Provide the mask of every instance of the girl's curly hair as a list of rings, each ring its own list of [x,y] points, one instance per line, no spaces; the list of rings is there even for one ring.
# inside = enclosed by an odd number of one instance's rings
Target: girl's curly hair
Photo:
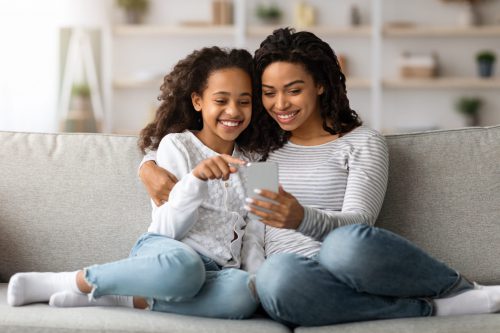
[[[342,135],[361,125],[362,121],[356,112],[350,108],[349,101],[346,94],[346,79],[341,70],[337,57],[330,46],[312,33],[304,31],[298,32],[289,28],[282,28],[276,30],[264,40],[254,54],[255,82],[255,95],[259,96],[254,107],[255,119],[254,125],[257,130],[254,134],[255,139],[260,138],[259,144],[255,140],[252,149],[258,151],[266,158],[269,152],[281,147],[290,139],[291,133],[283,130],[278,125],[265,110],[262,104],[262,84],[261,80],[263,72],[270,64],[280,61],[303,65],[308,73],[312,75],[315,83],[324,86],[324,93],[319,97],[320,113],[323,120],[323,129],[329,133]]]
[[[160,88],[161,93],[157,100],[161,101],[153,121],[146,126],[140,133],[138,145],[143,154],[148,150],[156,150],[162,138],[169,133],[178,133],[187,130],[201,130],[203,126],[201,113],[194,110],[191,97],[192,92],[202,95],[206,87],[209,76],[215,71],[230,68],[239,68],[248,74],[253,83],[253,69],[252,56],[248,51],[241,49],[223,49],[215,46],[200,49],[193,52],[176,64],[171,72],[164,77],[163,83]],[[249,137],[252,130],[251,126],[242,132],[236,140],[238,147],[244,151],[249,144]]]

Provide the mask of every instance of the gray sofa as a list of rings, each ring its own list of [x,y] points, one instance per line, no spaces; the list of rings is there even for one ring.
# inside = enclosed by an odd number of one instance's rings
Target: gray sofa
[[[90,264],[119,259],[127,255],[136,238],[147,229],[150,218],[150,207],[147,195],[136,174],[141,156],[136,146],[136,137],[93,134],[47,134],[0,132],[0,333],[33,332],[256,332],[290,332],[289,328],[262,317],[241,321],[209,319],[120,308],[78,308],[54,309],[42,304],[13,308],[6,304],[7,283],[12,273],[24,271],[55,271],[74,270]],[[472,279],[485,284],[500,284],[500,126],[487,128],[476,128],[387,136],[390,152],[390,175],[387,195],[377,225],[405,236]],[[311,328],[301,327],[294,330],[298,333],[346,332],[456,332],[500,332],[500,314],[440,318],[432,317],[373,321]]]

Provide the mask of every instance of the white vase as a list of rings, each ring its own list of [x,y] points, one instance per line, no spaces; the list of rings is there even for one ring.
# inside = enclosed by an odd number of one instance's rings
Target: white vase
[[[477,9],[476,5],[475,5],[469,1],[464,7],[458,17],[458,22],[460,26],[466,27],[470,27],[478,25],[480,23],[478,10]]]

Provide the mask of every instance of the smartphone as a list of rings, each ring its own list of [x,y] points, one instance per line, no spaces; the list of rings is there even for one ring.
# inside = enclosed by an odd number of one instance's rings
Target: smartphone
[[[271,162],[250,162],[240,169],[242,172],[245,183],[247,197],[254,198],[265,201],[272,202],[272,200],[263,197],[254,192],[255,189],[266,189],[274,192],[278,192],[279,186],[279,176],[277,163]],[[260,218],[252,214],[250,214],[251,217]],[[264,209],[260,210],[269,212]]]

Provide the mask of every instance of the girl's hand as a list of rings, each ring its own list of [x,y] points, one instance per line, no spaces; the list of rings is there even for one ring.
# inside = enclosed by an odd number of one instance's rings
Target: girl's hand
[[[160,167],[153,161],[148,161],[143,164],[139,170],[139,176],[151,198],[157,206],[161,206],[163,204],[168,201],[169,195],[172,189],[178,180],[173,174],[166,170]]]
[[[256,198],[247,198],[248,206],[246,206],[248,211],[260,217],[262,222],[268,225],[279,228],[296,229],[298,228],[304,216],[304,208],[293,195],[287,192],[280,186],[279,189],[279,193],[266,190],[260,190],[260,196],[273,200],[275,202],[268,202],[260,200]],[[270,213],[259,210],[260,207],[271,211]]]
[[[242,165],[246,164],[246,162],[228,155],[223,154],[210,158],[204,160],[193,169],[193,175],[198,178],[205,181],[211,179],[218,179],[227,180],[231,174],[236,172],[239,170],[234,166],[230,165],[230,163],[238,165]]]

